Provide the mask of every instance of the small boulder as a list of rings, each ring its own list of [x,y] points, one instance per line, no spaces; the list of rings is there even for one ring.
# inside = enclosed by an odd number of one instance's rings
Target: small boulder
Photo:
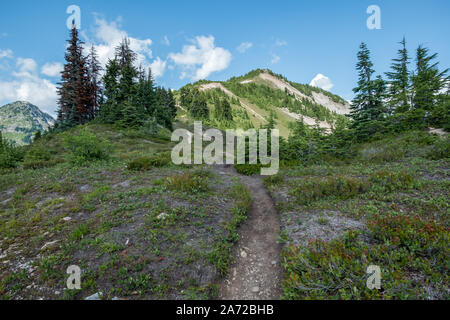
[[[60,240],[56,240],[54,241],[48,242],[44,244],[44,245],[41,249],[41,251],[44,251],[50,249],[55,248],[57,244],[59,241]]]
[[[98,292],[94,294],[85,298],[84,300],[101,300],[103,295],[101,292]]]
[[[256,286],[254,287],[250,290],[254,293],[258,293],[260,289],[258,288],[260,287]]]

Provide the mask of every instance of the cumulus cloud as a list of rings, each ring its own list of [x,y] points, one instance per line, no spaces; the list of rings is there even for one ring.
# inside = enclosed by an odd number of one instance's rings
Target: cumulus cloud
[[[14,78],[10,81],[4,81],[0,80],[0,103],[3,104],[20,100],[21,101],[28,101],[40,107],[44,111],[54,116],[56,112],[56,103],[58,98],[56,85],[45,79],[39,77],[37,71],[37,64],[33,59],[27,58],[17,58],[16,63],[16,70],[11,73]]]
[[[152,71],[152,74],[154,78],[158,78],[160,77],[164,74],[167,62],[160,59],[160,57],[158,57],[151,63],[150,67]]]
[[[151,47],[153,42],[150,38],[140,39],[132,37],[125,31],[121,29],[120,22],[120,18],[115,21],[108,22],[104,19],[96,17],[95,21],[94,34],[93,39],[89,39],[89,37],[84,34],[86,41],[86,50],[93,45],[97,52],[101,66],[105,67],[109,59],[114,59],[115,55],[115,49],[122,41],[125,37],[129,39],[130,43],[130,49],[134,51],[137,54],[136,65],[141,66],[145,69],[151,68],[153,76],[156,78],[163,76],[168,62],[158,57],[152,61],[153,55]],[[167,36],[164,36],[163,43],[170,46],[170,42]]]
[[[0,50],[0,59],[5,58],[12,58],[13,54],[12,50],[8,49],[4,50]]]
[[[85,46],[87,50],[93,45],[97,52],[99,60],[103,67],[105,66],[109,59],[113,59],[115,56],[115,49],[125,37],[129,39],[130,43],[130,49],[136,53],[137,57],[136,65],[141,65],[145,68],[150,67],[149,59],[152,59],[152,49],[151,51],[152,40],[148,38],[144,39],[140,39],[132,37],[125,31],[120,28],[120,19],[109,22],[104,19],[96,17],[95,21],[94,34],[93,39],[90,39],[85,33],[86,42]]]
[[[41,69],[41,73],[50,77],[58,77],[63,69],[63,65],[62,64],[57,62],[52,62],[54,63],[46,63]]]
[[[272,57],[271,63],[274,64],[278,63],[280,61],[280,57],[277,55],[273,54]]]
[[[321,88],[328,91],[332,89],[334,85],[333,84],[330,79],[322,74],[318,73],[310,83],[311,86],[315,86],[316,87]]]
[[[25,74],[36,73],[37,68],[37,64],[33,59],[29,58],[18,58],[17,61],[16,65],[19,67],[19,74]]]
[[[238,52],[243,53],[244,53],[253,46],[253,43],[249,42],[244,42],[240,44],[237,48]]]
[[[212,73],[226,69],[229,65],[231,60],[231,53],[227,50],[220,47],[216,47],[214,43],[215,39],[213,36],[198,36],[192,40],[192,45],[184,45],[181,53],[170,53],[169,57],[175,64],[179,65],[185,69],[180,76],[183,78],[189,74],[193,80],[197,80],[204,79]]]

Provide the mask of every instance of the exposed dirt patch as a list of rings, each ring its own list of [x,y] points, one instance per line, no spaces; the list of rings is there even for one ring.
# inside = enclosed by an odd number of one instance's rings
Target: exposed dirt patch
[[[352,219],[338,212],[326,210],[313,214],[306,212],[286,212],[282,214],[282,229],[294,244],[299,245],[306,245],[309,240],[316,239],[320,239],[328,242],[342,235],[346,231],[365,228],[365,224],[363,222]]]
[[[226,278],[219,287],[219,299],[235,300],[233,299],[245,300],[271,299],[273,300],[280,299],[281,289],[282,270],[280,260],[281,245],[277,241],[280,229],[280,220],[270,196],[264,186],[260,177],[248,177],[240,176],[241,180],[250,190],[253,202],[247,220],[241,227],[239,231],[240,239],[235,249],[235,254],[236,260],[232,265]],[[234,172],[234,168],[226,168],[225,170]]]

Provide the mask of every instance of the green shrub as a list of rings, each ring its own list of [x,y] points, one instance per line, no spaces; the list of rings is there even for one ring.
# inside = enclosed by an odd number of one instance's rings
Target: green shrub
[[[423,299],[432,297],[442,299],[448,296],[447,289],[448,277],[446,271],[448,267],[448,251],[449,231],[444,225],[432,220],[427,220],[417,215],[397,212],[383,215],[376,215],[367,223],[368,231],[349,231],[341,238],[328,242],[321,240],[312,241],[303,247],[292,245],[284,249],[282,255],[283,266],[286,271],[282,285],[285,299]],[[382,290],[371,290],[366,287],[367,267],[372,264],[379,265],[382,272]],[[412,277],[411,274],[420,274],[425,277]]]
[[[166,179],[166,184],[167,188],[171,190],[193,194],[207,192],[209,189],[208,180],[198,175],[194,175],[193,173],[185,173],[180,175],[174,175]]]
[[[308,180],[301,181],[299,186],[289,193],[294,196],[300,204],[304,204],[306,205],[318,200],[325,199],[332,197],[340,199],[347,199],[368,191],[368,183],[364,180],[350,177],[340,176],[333,177],[319,178],[315,177]]]
[[[375,215],[368,223],[368,228],[372,237],[390,246],[405,247],[410,252],[420,256],[424,256],[438,261],[444,266],[447,260],[445,252],[448,250],[448,237],[449,233],[443,225],[432,220],[428,220],[416,214],[408,214],[393,212],[394,213],[383,215]]]
[[[360,155],[362,160],[367,162],[378,163],[387,162],[397,160],[405,157],[406,151],[400,146],[390,144],[392,145],[379,146],[381,147],[372,146],[362,149]]]
[[[435,160],[445,159],[450,157],[450,138],[446,137],[446,138],[439,139],[436,143],[434,143],[426,155],[427,160],[428,159]]]
[[[76,133],[68,133],[64,138],[64,146],[71,152],[68,156],[68,161],[73,164],[78,165],[82,165],[87,162],[101,160],[105,160],[109,158],[109,145],[103,140],[97,137],[92,133],[85,129],[83,129]]]
[[[277,185],[283,182],[284,178],[283,175],[279,174],[274,175],[268,176],[267,176],[263,178],[263,182],[265,186]]]
[[[6,140],[0,135],[0,168],[4,169],[11,168],[15,168],[23,160],[24,154],[22,148],[16,147],[13,143]]]
[[[162,167],[166,165],[170,162],[171,158],[170,157],[170,153],[163,153],[155,156],[147,157],[141,157],[133,160],[128,163],[127,167],[129,170],[133,170],[137,171],[142,170],[148,170],[155,167]]]
[[[260,172],[262,165],[260,164],[237,164],[234,166],[237,172],[244,175],[251,176],[260,173]]]
[[[56,165],[59,161],[51,159],[51,152],[46,149],[42,146],[33,146],[25,155],[23,165],[24,169],[37,169],[46,167],[50,167]]]
[[[242,184],[237,184],[232,187],[230,191],[230,195],[236,202],[236,204],[232,211],[233,215],[233,221],[236,226],[238,226],[247,219],[247,213],[251,206],[252,200],[250,192],[247,186]]]
[[[53,160],[47,160],[49,161],[41,160],[28,160],[23,163],[23,168],[26,169],[32,169],[34,170],[44,168],[52,167],[63,161]]]
[[[381,170],[374,172],[369,178],[369,182],[373,184],[371,187],[373,191],[378,191],[379,187],[384,192],[391,192],[395,190],[408,189],[415,187],[417,184],[417,179],[410,174],[404,171],[397,172],[393,172],[385,170]]]
[[[47,161],[51,159],[51,155],[50,151],[42,146],[35,146],[30,149],[26,153],[24,158],[24,162],[34,161],[39,160],[43,161]]]

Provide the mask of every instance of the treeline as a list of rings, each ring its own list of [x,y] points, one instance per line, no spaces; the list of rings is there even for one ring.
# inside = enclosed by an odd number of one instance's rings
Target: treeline
[[[351,104],[350,122],[340,118],[334,123],[331,132],[327,133],[319,127],[308,127],[301,119],[291,126],[291,133],[288,140],[280,139],[280,159],[288,161],[293,160],[305,163],[316,163],[331,159],[339,159],[344,160],[352,157],[355,143],[377,140],[387,136],[413,130],[422,130],[430,127],[443,128],[450,132],[450,94],[448,70],[439,71],[438,64],[435,60],[438,54],[430,54],[429,49],[419,46],[416,53],[414,70],[409,70],[410,58],[406,49],[406,42],[403,38],[397,57],[392,61],[391,70],[385,73],[386,79],[379,75],[375,77],[373,66],[370,57],[370,52],[365,43],[361,44],[357,57],[358,61],[356,67],[359,77],[358,84],[353,90],[356,94]]]
[[[213,118],[220,121],[231,122],[233,121],[233,114],[231,105],[229,101],[229,97],[219,89],[210,90],[203,92],[191,85],[188,85],[180,89],[180,105],[186,108],[187,110],[194,119],[202,120],[206,120]],[[208,107],[208,101],[212,101],[214,107],[212,114]],[[232,98],[232,103],[237,105],[240,103],[236,99]]]
[[[350,127],[354,132],[358,141],[365,141],[370,139],[374,136],[391,132],[399,132],[412,129],[421,129],[429,127],[444,127],[446,131],[450,129],[450,101],[449,97],[450,83],[447,73],[448,69],[439,71],[436,53],[430,54],[429,49],[422,46],[417,47],[415,59],[415,66],[414,70],[409,70],[410,59],[406,46],[406,42],[404,38],[400,43],[401,47],[398,51],[398,56],[392,60],[391,70],[385,73],[386,80],[380,75],[374,76],[375,71],[370,56],[370,52],[365,43],[361,44],[357,57],[358,61],[356,67],[359,77],[357,86],[353,89],[355,96],[351,104],[351,112],[350,116],[353,120]]]
[[[79,39],[78,30],[74,27],[71,31],[71,36],[65,57],[66,62],[62,74],[62,78],[58,89],[59,99],[58,103],[59,107],[57,120],[52,130],[59,131],[94,120],[103,123],[114,124],[122,127],[163,126],[172,130],[172,123],[176,115],[176,103],[172,92],[161,87],[156,87],[150,69],[146,71],[136,65],[136,55],[130,48],[130,41],[125,37],[116,49],[114,58],[108,61],[104,75],[100,76],[102,71],[94,46],[86,57],[83,53],[83,42]]]

